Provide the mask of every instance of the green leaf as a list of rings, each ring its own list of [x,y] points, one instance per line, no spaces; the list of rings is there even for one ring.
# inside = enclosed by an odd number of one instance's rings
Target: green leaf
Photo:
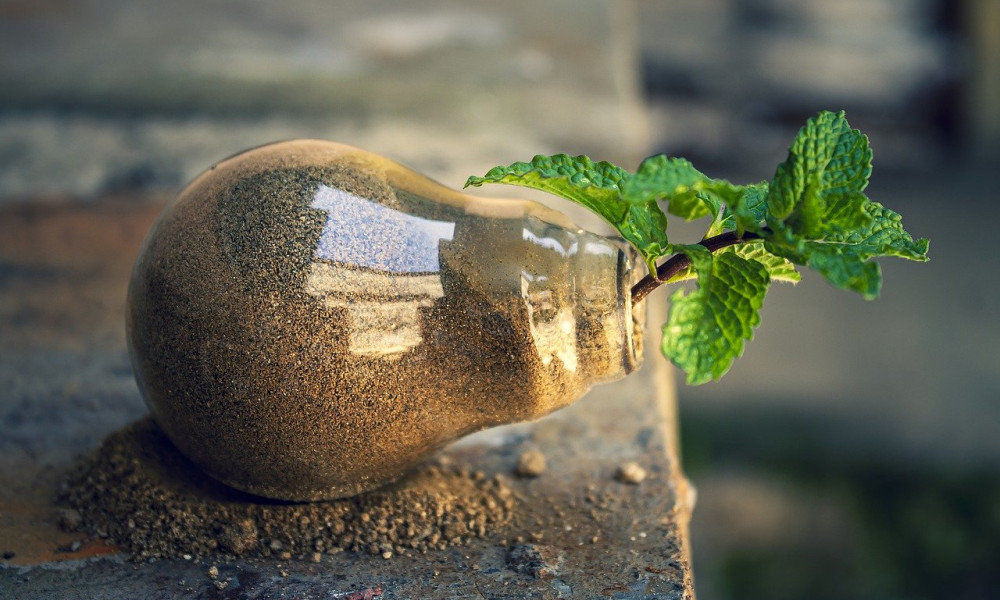
[[[762,241],[756,240],[749,242],[725,248],[718,252],[721,253],[731,252],[744,259],[756,261],[764,267],[772,281],[779,281],[791,283],[798,283],[801,279],[801,275],[796,269],[794,264],[786,258],[775,255],[766,250]]]
[[[681,158],[674,158],[658,155],[645,160],[634,175],[623,184],[623,197],[626,201],[638,203],[661,200],[667,201],[667,211],[686,220],[692,220],[711,215],[717,218],[725,206],[735,203],[745,192],[744,186],[738,186],[722,179],[711,179],[694,168],[689,161]]]
[[[775,255],[765,249],[763,240],[756,239],[723,248],[715,252],[716,257],[726,253],[731,253],[743,259],[755,261],[764,267],[771,281],[781,281],[795,284],[801,280],[801,275],[796,269],[794,264],[786,258]],[[707,254],[710,259],[713,254],[700,244],[692,245],[680,245],[674,244],[669,247],[669,253],[680,252],[686,254],[692,261],[692,266],[685,269],[668,279],[665,283],[674,283],[697,278],[699,272],[711,272],[705,268],[704,263],[699,264],[699,259],[703,261],[702,253]],[[707,264],[711,269],[711,260]]]
[[[760,232],[768,211],[768,206],[767,202],[769,185],[765,182],[743,186],[735,186],[737,193],[732,201],[724,207],[723,211],[719,214],[707,232],[705,237],[711,237],[727,231],[737,230],[741,232],[745,231]]]
[[[746,186],[734,203],[732,209],[737,225],[737,229],[741,231],[746,230],[759,232],[768,212],[768,200],[769,186],[766,182]]]
[[[689,294],[680,289],[671,296],[668,319],[663,328],[661,350],[672,362],[686,372],[688,385],[698,385],[719,378],[727,372],[734,360],[742,354],[745,341],[752,338],[754,329],[760,322],[759,311],[769,284],[769,279],[765,268],[758,262],[744,259],[733,253],[723,253],[713,257],[711,268],[707,272],[700,270],[698,288]]]
[[[671,158],[664,155],[656,155],[643,161],[634,176],[627,180],[622,188],[623,199],[630,203],[641,204],[663,200],[667,201],[668,212],[687,220],[691,220],[719,212],[720,203],[709,194],[699,194],[712,181],[694,168],[689,161],[679,158]]]
[[[830,244],[822,242],[808,241],[801,242],[798,246],[784,246],[768,241],[764,245],[768,251],[788,259],[793,263],[809,267],[817,271],[836,287],[857,292],[867,299],[873,299],[879,295],[881,287],[881,270],[878,263],[867,259],[849,244]]]
[[[865,208],[871,220],[864,226],[830,235],[826,238],[827,243],[841,243],[853,245],[859,253],[866,257],[885,256],[893,256],[926,263],[929,243],[925,238],[916,240],[902,227],[902,216],[874,201],[868,201]]]
[[[770,186],[768,222],[782,221],[798,235],[811,239],[819,239],[826,235],[864,226],[871,219],[865,210],[867,200],[863,193],[870,177],[872,156],[867,137],[849,125],[843,113],[824,112],[806,122],[791,146],[786,161],[779,165]]]
[[[866,226],[831,235],[823,240],[805,240],[796,237],[792,231],[779,224],[773,237],[765,241],[765,248],[776,255],[784,257],[795,263],[815,269],[834,286],[855,291],[867,299],[878,297],[881,287],[881,269],[873,259],[880,256],[894,256],[922,262],[927,260],[928,240],[924,239],[915,240],[903,229],[900,215],[870,200],[866,208],[871,220]]]
[[[834,286],[855,291],[867,299],[877,297],[881,287],[881,269],[872,259],[879,256],[896,256],[916,260],[926,260],[927,240],[915,241],[902,227],[899,215],[868,199],[864,193],[871,171],[872,156],[867,137],[850,127],[843,113],[823,112],[807,122],[789,149],[788,158],[777,169],[768,194],[769,212],[766,219],[769,227],[764,246],[767,251],[801,265],[815,269]]]
[[[645,260],[651,272],[655,272],[655,260],[664,255],[669,245],[666,234],[667,218],[654,200],[643,202],[628,202],[623,199],[621,186],[631,177],[629,173],[608,162],[594,162],[586,156],[574,157],[564,154],[549,156],[535,156],[530,163],[520,162],[493,168],[483,177],[469,177],[465,187],[494,183],[517,185],[551,193],[587,207],[599,215],[636,248]]]

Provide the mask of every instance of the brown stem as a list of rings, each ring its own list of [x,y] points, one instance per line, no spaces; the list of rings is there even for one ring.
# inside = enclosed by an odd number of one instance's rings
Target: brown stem
[[[636,304],[646,297],[652,291],[691,265],[691,259],[682,252],[674,255],[657,267],[655,276],[648,274],[631,288],[632,305]],[[734,231],[729,231],[713,237],[702,240],[699,244],[714,252],[725,247],[756,239],[761,239],[760,235],[746,231],[741,237]]]

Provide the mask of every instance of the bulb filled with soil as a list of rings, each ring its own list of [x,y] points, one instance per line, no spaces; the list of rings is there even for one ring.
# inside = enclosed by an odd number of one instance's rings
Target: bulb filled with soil
[[[480,199],[451,190],[380,156],[329,142],[299,140],[266,146],[226,159],[201,175],[164,211],[143,244],[130,282],[127,318],[129,348],[139,387],[158,425],[179,450],[211,476],[233,488],[275,499],[303,501],[351,496],[390,483],[455,438],[491,426],[538,418],[575,401],[594,384],[624,377],[641,363],[641,316],[630,303],[634,255],[624,244],[577,228],[564,215],[531,201]]]

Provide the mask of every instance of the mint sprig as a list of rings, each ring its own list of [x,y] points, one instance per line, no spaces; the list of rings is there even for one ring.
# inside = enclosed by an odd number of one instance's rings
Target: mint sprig
[[[868,300],[877,297],[882,283],[880,266],[871,259],[881,256],[894,256],[921,261],[927,260],[928,240],[915,240],[903,229],[899,215],[868,199],[864,193],[872,168],[872,155],[867,137],[857,130],[851,129],[843,113],[824,112],[808,122],[800,131],[789,151],[788,157],[777,169],[768,193],[766,221],[769,231],[765,238],[765,249],[796,264],[815,269],[835,286],[856,291]]]
[[[843,113],[822,112],[805,123],[770,181],[742,186],[706,176],[685,159],[657,156],[646,159],[633,174],[605,161],[596,163],[584,156],[537,156],[530,162],[494,168],[483,177],[469,177],[466,187],[501,182],[547,191],[583,205],[600,215],[639,251],[650,273],[631,290],[634,304],[661,284],[696,279],[696,290],[674,292],[661,346],[662,352],[686,373],[689,384],[700,384],[721,377],[741,353],[759,323],[759,311],[771,281],[799,281],[795,264],[815,269],[834,286],[859,292],[867,300],[879,295],[882,273],[874,258],[892,256],[919,261],[927,261],[928,240],[915,240],[903,229],[900,216],[864,195],[872,169],[872,154],[867,137],[849,125]],[[666,232],[668,214],[687,220],[712,217],[705,236],[698,244],[672,244]]]

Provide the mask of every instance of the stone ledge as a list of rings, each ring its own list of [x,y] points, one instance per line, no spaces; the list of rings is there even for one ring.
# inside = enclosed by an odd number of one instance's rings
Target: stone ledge
[[[0,472],[0,551],[15,553],[0,570],[0,584],[24,597],[142,597],[174,590],[196,597],[214,597],[214,582],[204,574],[211,563],[230,576],[235,589],[254,597],[280,589],[307,597],[327,597],[331,590],[381,589],[383,598],[471,596],[550,597],[690,598],[692,594],[687,529],[693,495],[679,469],[673,387],[667,363],[654,352],[639,372],[617,383],[599,386],[575,405],[534,423],[493,430],[468,438],[445,453],[453,464],[509,477],[518,499],[517,517],[506,531],[460,548],[384,559],[346,553],[324,557],[320,565],[295,561],[204,561],[166,560],[140,565],[125,564],[114,549],[58,529],[58,508],[50,502],[68,466],[106,435],[146,412],[130,378],[120,318],[131,258],[159,203],[147,201],[125,203],[31,207],[2,208],[2,228],[20,235],[0,235],[6,285],[0,289],[0,312],[6,332],[1,353],[0,374],[9,387],[2,406],[3,467]],[[518,456],[526,448],[540,449],[547,457],[548,470],[536,479],[513,479]],[[649,476],[637,486],[616,481],[616,472],[627,460],[641,464]],[[512,564],[510,550],[518,548],[541,561],[537,569]],[[120,232],[116,240],[95,244],[109,231]]]

